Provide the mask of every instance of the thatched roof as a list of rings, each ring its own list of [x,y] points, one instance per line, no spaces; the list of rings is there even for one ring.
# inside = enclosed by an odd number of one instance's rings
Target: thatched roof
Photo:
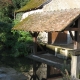
[[[51,11],[64,9],[69,9],[80,8],[80,0],[52,0],[52,1],[45,5],[43,8],[45,11]]]
[[[27,4],[20,9],[14,12],[24,12],[30,10],[32,10],[38,8],[48,0],[30,0]]]
[[[44,7],[42,9],[45,11],[51,11],[65,9],[69,9],[80,8],[80,0],[75,1],[77,0],[30,0],[27,4],[20,9],[15,12],[20,12],[31,11],[31,10],[40,8],[42,6]]]
[[[34,32],[32,31],[39,31],[37,32],[42,31],[48,31],[46,32],[55,31],[61,31],[70,25],[74,23],[74,21],[80,17],[80,9],[70,9],[68,10],[56,11],[48,12],[44,12],[33,14],[29,16],[18,24],[13,27],[14,30],[19,30],[30,31]]]

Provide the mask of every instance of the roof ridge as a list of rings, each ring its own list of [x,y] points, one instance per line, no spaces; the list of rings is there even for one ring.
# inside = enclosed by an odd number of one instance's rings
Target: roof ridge
[[[32,13],[34,14],[38,14],[47,13],[54,12],[58,12],[59,11],[60,12],[73,10],[80,10],[80,8],[72,8],[68,9],[64,9],[51,11],[47,11],[37,12]]]

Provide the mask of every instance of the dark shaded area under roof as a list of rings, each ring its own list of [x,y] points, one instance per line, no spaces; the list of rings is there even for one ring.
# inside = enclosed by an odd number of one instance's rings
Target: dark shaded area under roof
[[[53,11],[48,12],[44,12],[33,14],[29,16],[18,24],[13,27],[14,30],[21,30],[35,32],[40,32],[47,31],[45,32],[56,31],[61,31],[67,27],[74,23],[74,21],[80,17],[80,9],[67,9],[67,10]]]

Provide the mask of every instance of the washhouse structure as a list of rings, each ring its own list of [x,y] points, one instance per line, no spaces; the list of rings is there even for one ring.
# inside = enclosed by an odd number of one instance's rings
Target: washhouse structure
[[[22,13],[21,20],[20,18],[20,23],[14,26],[13,29],[16,30],[22,30],[30,32],[33,38],[33,51],[31,55],[29,55],[29,59],[30,58],[34,60],[33,65],[33,77],[32,75],[33,80],[39,80],[39,79],[36,72],[39,66],[37,66],[37,62],[44,63],[48,65],[47,68],[47,73],[45,78],[48,79],[48,76],[51,75],[52,71],[51,68],[54,67],[58,68],[58,69],[62,70],[62,69],[64,65],[64,61],[66,61],[66,67],[64,68],[65,70],[67,66],[68,68],[68,63],[71,67],[70,70],[71,78],[79,78],[79,74],[80,68],[79,69],[80,63],[80,55],[79,57],[80,51],[80,0],[46,0],[30,0],[25,6],[20,9],[16,11],[15,12],[15,19],[17,14]],[[69,61],[68,59],[69,57]]]

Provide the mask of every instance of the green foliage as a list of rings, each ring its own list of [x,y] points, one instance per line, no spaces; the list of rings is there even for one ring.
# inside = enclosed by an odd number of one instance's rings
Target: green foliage
[[[31,1],[29,0],[21,0],[22,3],[20,4],[22,8],[27,2]]]
[[[30,52],[30,50],[27,44],[30,44],[32,41],[30,34],[28,32],[20,31],[11,31],[12,25],[13,24],[3,23],[1,21],[0,26],[0,50],[2,54],[3,52],[6,53],[4,52],[9,53],[6,55],[10,55],[16,57],[21,56],[25,56],[29,53],[27,52]]]
[[[8,33],[10,33],[12,26],[11,24],[7,24],[7,23],[0,22],[0,45],[4,46],[0,49],[1,50],[5,49],[7,39]]]
[[[65,69],[65,73],[62,73],[63,77],[63,80],[71,80],[71,77],[67,70],[68,69]]]
[[[31,36],[28,32],[20,31],[12,31],[12,26],[13,26],[19,22],[21,18],[19,17],[23,14],[21,13],[19,14],[17,19],[13,21],[13,16],[14,10],[15,10],[21,7],[26,4],[27,1],[30,1],[28,0],[12,0],[14,5],[13,7],[12,3],[10,6],[9,4],[4,6],[0,7],[0,53],[1,51],[0,55],[2,53],[2,56],[3,55],[8,55],[16,57],[21,56],[26,56],[30,51],[30,49],[28,45],[26,44],[31,44],[32,40]],[[3,53],[7,53],[5,54],[3,54]]]
[[[0,9],[0,20],[1,22],[5,22],[12,23],[13,17],[13,6],[9,5],[8,6],[2,7]]]
[[[25,56],[31,51],[29,47],[30,44],[32,44],[32,39],[29,33],[27,32],[21,31],[17,31],[18,35],[18,37],[17,41],[16,41],[14,46],[12,50],[13,52],[11,53],[16,53],[12,55],[15,57],[20,56]],[[16,33],[15,31],[14,36]]]
[[[64,61],[64,62],[64,66],[62,67],[62,71],[61,72],[63,76],[63,79],[61,80],[70,80],[70,71],[71,65],[65,62],[67,61]]]
[[[19,9],[20,8],[26,4],[29,0],[12,0],[15,10]]]

